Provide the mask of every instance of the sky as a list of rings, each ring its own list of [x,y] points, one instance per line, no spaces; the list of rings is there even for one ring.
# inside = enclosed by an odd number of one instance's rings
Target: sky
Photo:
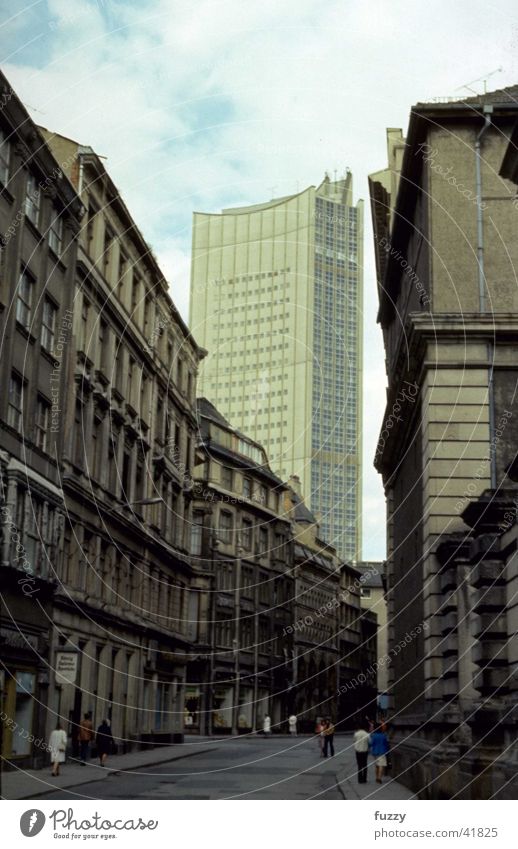
[[[187,321],[192,211],[218,212],[222,208],[264,201],[320,183],[326,171],[340,176],[347,166],[353,171],[355,200],[365,198],[364,303],[364,390],[363,559],[377,560],[385,557],[384,499],[382,485],[372,463],[383,415],[386,383],[381,335],[376,320],[377,302],[367,175],[386,166],[386,127],[407,127],[411,104],[437,97],[458,97],[487,90],[518,83],[518,7],[515,0],[434,0],[224,0],[36,0],[32,3],[0,0],[0,53],[5,74],[37,123],[91,146],[106,159],[106,166],[170,282],[171,295]]]

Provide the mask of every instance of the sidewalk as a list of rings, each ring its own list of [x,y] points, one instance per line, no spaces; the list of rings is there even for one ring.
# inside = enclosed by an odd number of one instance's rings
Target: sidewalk
[[[226,738],[197,736],[188,738],[188,742],[166,746],[158,746],[147,751],[137,751],[109,757],[106,768],[100,767],[98,759],[90,759],[84,767],[77,759],[68,758],[61,768],[61,774],[57,777],[51,776],[51,766],[38,770],[2,769],[0,799],[9,800],[32,799],[49,792],[77,787],[95,781],[105,780],[110,774],[140,769],[174,760],[191,757],[212,750]]]
[[[381,785],[376,783],[373,759],[369,755],[368,764],[368,781],[364,784],[359,784],[357,778],[357,768],[352,735],[339,736],[335,738],[335,752],[339,757],[337,775],[337,781],[344,799],[353,801],[362,799],[403,801],[416,798],[413,792],[395,779],[386,774]]]

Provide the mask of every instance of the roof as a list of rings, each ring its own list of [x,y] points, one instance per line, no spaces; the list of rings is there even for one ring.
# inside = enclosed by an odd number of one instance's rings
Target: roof
[[[464,104],[482,106],[485,104],[511,104],[518,105],[518,83],[514,85],[493,91],[461,98],[457,100],[449,100],[444,104],[438,104],[434,102],[425,102],[416,104],[419,106],[430,106],[435,108],[438,105],[454,106]]]
[[[207,418],[231,430],[234,430],[230,424],[217,409],[213,404],[204,397],[202,397],[197,399],[196,403],[197,403],[198,414]]]
[[[384,561],[373,561],[369,562],[363,561],[356,564],[356,568],[361,574],[360,580],[363,587],[376,588],[383,588]]]
[[[241,432],[235,429],[208,399],[202,397],[197,399],[197,407],[199,432],[209,453],[216,452],[232,465],[241,467],[260,474],[274,486],[281,489],[285,485],[281,478],[274,474],[270,468],[267,455],[262,445]],[[249,456],[245,455],[210,438],[210,430],[208,421],[220,426],[236,437],[241,439],[260,450],[265,459],[264,463],[259,464]]]

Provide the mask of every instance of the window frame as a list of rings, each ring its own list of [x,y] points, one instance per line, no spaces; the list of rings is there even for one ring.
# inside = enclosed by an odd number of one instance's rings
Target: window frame
[[[25,382],[22,376],[17,372],[13,370],[11,373],[9,380],[7,418],[7,424],[14,429],[18,431],[20,430],[20,423],[23,423],[23,395]],[[13,386],[15,383],[19,383],[19,394],[17,397],[19,407],[12,403],[13,390]],[[11,411],[15,410],[15,421],[12,421]]]
[[[35,176],[29,171],[27,175],[26,185],[24,207],[25,215],[34,226],[38,228],[41,208],[41,191],[40,186]]]
[[[35,282],[34,278],[25,267],[21,269],[18,280],[16,304],[16,321],[28,332],[31,324],[32,309],[33,289]],[[24,294],[24,287],[26,283],[28,287]]]
[[[51,403],[43,396],[38,394],[37,398],[34,430],[35,436],[34,440],[37,447],[43,452],[47,452],[48,444],[48,439],[50,431],[50,421]],[[41,422],[40,413],[44,409],[43,423]]]
[[[56,322],[58,311],[56,304],[50,298],[46,296],[43,301],[42,320],[40,336],[40,343],[43,348],[50,353],[53,351],[54,345]],[[52,311],[52,323],[48,323],[46,312],[48,306]]]

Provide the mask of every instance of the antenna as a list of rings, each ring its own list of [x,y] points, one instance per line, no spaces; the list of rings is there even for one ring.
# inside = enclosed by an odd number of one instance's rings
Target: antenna
[[[478,94],[479,93],[470,87],[472,84],[483,81],[484,85],[484,94],[487,93],[487,83],[488,79],[494,75],[503,71],[503,67],[500,67],[486,74],[486,75],[476,79],[464,85],[457,88],[456,91],[466,88],[474,94]]]

